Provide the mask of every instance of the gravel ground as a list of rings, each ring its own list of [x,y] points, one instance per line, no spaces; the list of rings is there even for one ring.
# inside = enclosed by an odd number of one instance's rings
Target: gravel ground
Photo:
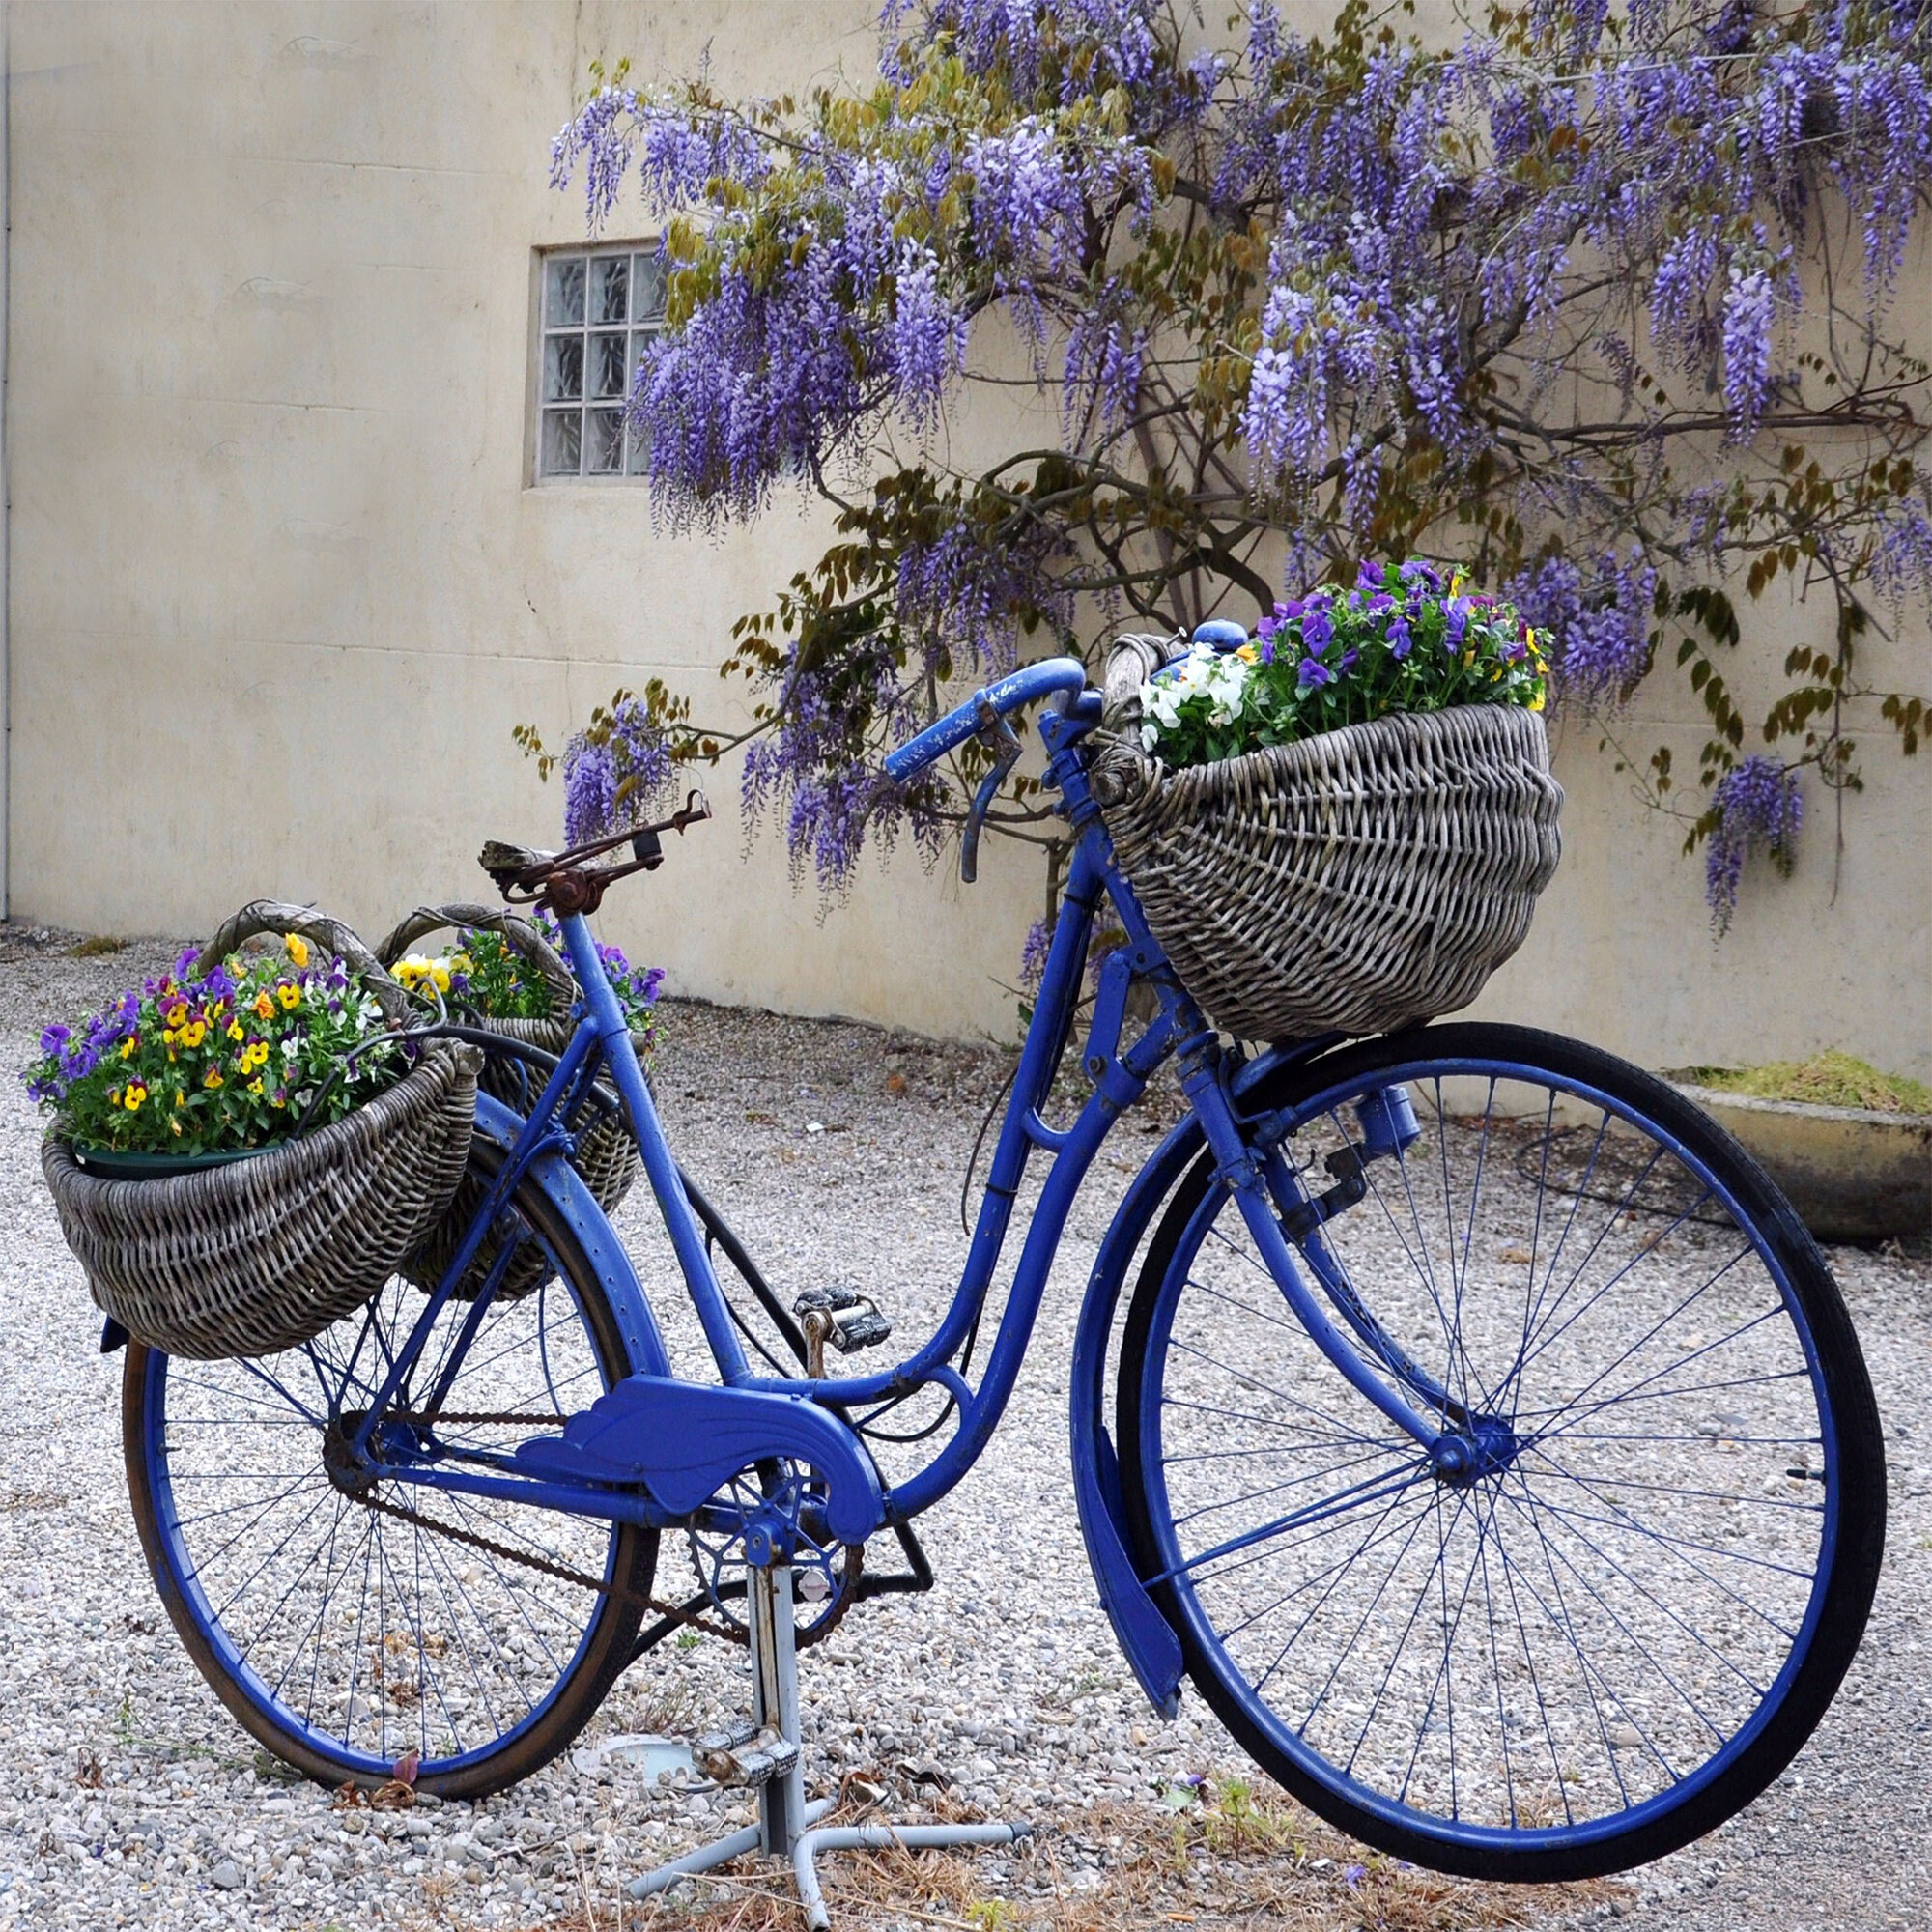
[[[621,1878],[740,1821],[740,1800],[659,1792],[603,1745],[627,1733],[723,1720],[736,1709],[738,1661],[722,1644],[666,1645],[628,1673],[571,1756],[484,1804],[346,1811],[256,1750],[203,1685],[156,1605],[129,1520],[120,1453],[118,1359],[98,1355],[99,1324],[38,1173],[38,1124],[10,1079],[0,1086],[0,1275],[14,1318],[0,1370],[0,1585],[12,1609],[0,1644],[0,1925],[527,1925],[615,1893]],[[1158,1824],[1155,1789],[1195,1772],[1239,1778],[1246,1762],[1190,1692],[1171,1727],[1148,1713],[1093,1599],[1066,1474],[1066,1358],[1078,1293],[1121,1188],[1153,1141],[1131,1122],[1103,1158],[1067,1233],[1034,1349],[1000,1436],[975,1474],[920,1525],[941,1581],[933,1596],[868,1603],[803,1663],[812,1750],[820,1772],[879,1774],[901,1814],[945,1772],[954,1800],[1051,1824],[1124,1804]],[[840,1278],[876,1280],[902,1337],[924,1332],[947,1300],[963,1249],[956,1206],[965,1156],[1009,1059],[846,1026],[670,1006],[656,1085],[675,1146],[784,1293]],[[1932,1719],[1925,1605],[1932,1600],[1932,1435],[1911,1398],[1932,1339],[1932,1264],[1842,1250],[1834,1256],[1886,1411],[1893,1501],[1888,1561],[1871,1633],[1839,1703],[1787,1776],[1740,1820],[1587,1909],[1640,1928],[1913,1927],[1932,1919],[1932,1842],[1924,1774]],[[95,1005],[165,956],[158,944],[87,959],[16,928],[0,928],[0,1066],[20,1064],[43,1019]],[[1098,1882],[1109,1850],[1074,1833],[1059,1853],[1074,1883]],[[635,1207],[622,1219],[649,1279],[664,1256]],[[976,1861],[988,1895],[998,1895],[1007,1867],[993,1856]],[[689,1320],[669,1323],[674,1353],[695,1346]]]

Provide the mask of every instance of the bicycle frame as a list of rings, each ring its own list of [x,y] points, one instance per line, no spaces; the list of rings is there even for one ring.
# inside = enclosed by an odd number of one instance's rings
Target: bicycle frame
[[[1451,1418],[1441,1393],[1365,1331],[1322,1265],[1319,1239],[1306,1248],[1321,1285],[1358,1339],[1344,1337],[1302,1279],[1281,1221],[1311,1205],[1295,1175],[1267,1145],[1266,1123],[1243,1111],[1243,1096],[1286,1058],[1305,1058],[1330,1042],[1301,1042],[1250,1064],[1227,1050],[1177,978],[1114,859],[1076,748],[1094,719],[1079,708],[1041,720],[1050,774],[1078,836],[1065,895],[956,1292],[935,1333],[911,1355],[884,1372],[824,1379],[753,1374],[630,1039],[629,1023],[606,978],[584,915],[565,914],[559,927],[582,992],[577,1030],[526,1121],[491,1104],[485,1125],[509,1151],[449,1268],[359,1425],[354,1448],[372,1463],[382,1416],[405,1387],[439,1315],[524,1175],[535,1168],[568,1176],[569,1123],[604,1076],[622,1103],[721,1381],[726,1388],[803,1399],[849,1417],[854,1428],[919,1390],[936,1385],[958,1404],[958,1427],[926,1465],[883,1494],[883,1522],[902,1523],[937,1502],[971,1470],[998,1424],[1016,1380],[1071,1206],[1105,1137],[1168,1057],[1179,1056],[1183,1089],[1215,1160],[1295,1316],[1350,1382],[1427,1449],[1439,1447]],[[637,1492],[516,1473],[510,1458],[499,1476],[431,1463],[384,1465],[380,1474],[603,1517],[663,1524],[683,1520]],[[1069,1127],[1050,1128],[1040,1115],[1073,1029],[1095,915],[1110,901],[1126,936],[1102,965],[1082,1062],[1094,1090]],[[1001,1319],[977,1389],[954,1365],[994,1284],[1025,1172],[1036,1150],[1053,1161],[1026,1233]],[[633,1348],[645,1374],[668,1378],[674,1372],[643,1293],[612,1236],[599,1243],[602,1267],[638,1295]],[[1121,1047],[1129,988],[1137,979],[1152,985],[1160,1010],[1131,1044]],[[448,1381],[508,1262],[508,1244],[473,1303],[440,1380]],[[580,1187],[572,1218],[603,1217]],[[1399,1386],[1422,1398],[1421,1412],[1404,1398]],[[1362,1338],[1387,1376],[1364,1359]]]

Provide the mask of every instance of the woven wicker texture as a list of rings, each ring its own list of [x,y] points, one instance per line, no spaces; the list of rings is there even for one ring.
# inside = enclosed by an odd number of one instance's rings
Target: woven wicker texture
[[[422,938],[440,930],[485,929],[499,933],[543,979],[565,1009],[578,994],[570,968],[529,922],[502,909],[471,902],[417,908],[389,933],[375,950],[384,965],[391,965]],[[641,1167],[636,1145],[620,1117],[597,1116],[582,1128],[571,1162],[607,1213],[613,1210],[634,1183]],[[484,1180],[473,1175],[461,1183],[445,1214],[402,1270],[412,1282],[430,1293],[440,1280],[482,1198]],[[521,1113],[526,1113],[543,1088],[540,1069],[512,1056],[489,1054],[478,1080],[482,1091]],[[481,1028],[554,1055],[561,1055],[574,1030],[569,1019],[478,1019]],[[497,1292],[499,1298],[516,1298],[533,1292],[549,1273],[545,1258],[534,1252],[512,1263]],[[497,1254],[497,1243],[488,1237],[453,1292],[457,1299],[471,1299],[480,1290]],[[641,1058],[645,1045],[640,1036],[634,1040]]]
[[[264,1354],[301,1344],[359,1307],[390,1277],[442,1213],[465,1171],[472,1126],[478,1051],[440,1045],[402,1081],[335,1123],[252,1158],[181,1176],[140,1180],[110,1179],[82,1170],[65,1140],[49,1135],[42,1158],[68,1243],[85,1267],[97,1305],[135,1336],[173,1354],[203,1359]]]
[[[1090,778],[1120,865],[1183,983],[1218,1027],[1251,1040],[1389,1031],[1464,1007],[1526,936],[1536,897],[1558,865],[1561,788],[1551,777],[1542,716],[1514,706],[1473,704],[1427,714],[1399,714],[1216,763],[1172,771],[1143,754],[1131,737],[1099,737]]]

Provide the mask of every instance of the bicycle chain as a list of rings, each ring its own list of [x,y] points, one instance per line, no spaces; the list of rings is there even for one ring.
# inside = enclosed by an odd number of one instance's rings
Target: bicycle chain
[[[409,1506],[352,1492],[352,1499],[372,1512],[388,1516],[526,1568],[657,1613],[678,1625],[693,1628],[742,1646],[750,1641],[745,1627],[714,1621],[699,1613],[617,1583],[610,1583],[553,1560],[513,1548],[471,1531],[443,1523]],[[431,1427],[440,1424],[553,1427],[560,1418],[554,1415],[439,1410],[434,1416],[398,1411],[391,1418],[397,1422]],[[856,1584],[864,1547],[847,1545],[847,1576],[851,1587],[842,1592],[838,1607],[803,1640],[810,1643],[825,1636],[842,1619],[856,1596]]]

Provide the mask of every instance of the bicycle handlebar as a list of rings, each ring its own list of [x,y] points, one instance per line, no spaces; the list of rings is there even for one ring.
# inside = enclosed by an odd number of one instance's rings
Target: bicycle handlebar
[[[1001,716],[1061,690],[1077,694],[1087,686],[1086,668],[1076,658],[1061,657],[1027,666],[975,693],[974,696],[891,753],[884,759],[884,770],[895,782],[903,782],[935,759],[967,741],[983,728],[982,705]]]

